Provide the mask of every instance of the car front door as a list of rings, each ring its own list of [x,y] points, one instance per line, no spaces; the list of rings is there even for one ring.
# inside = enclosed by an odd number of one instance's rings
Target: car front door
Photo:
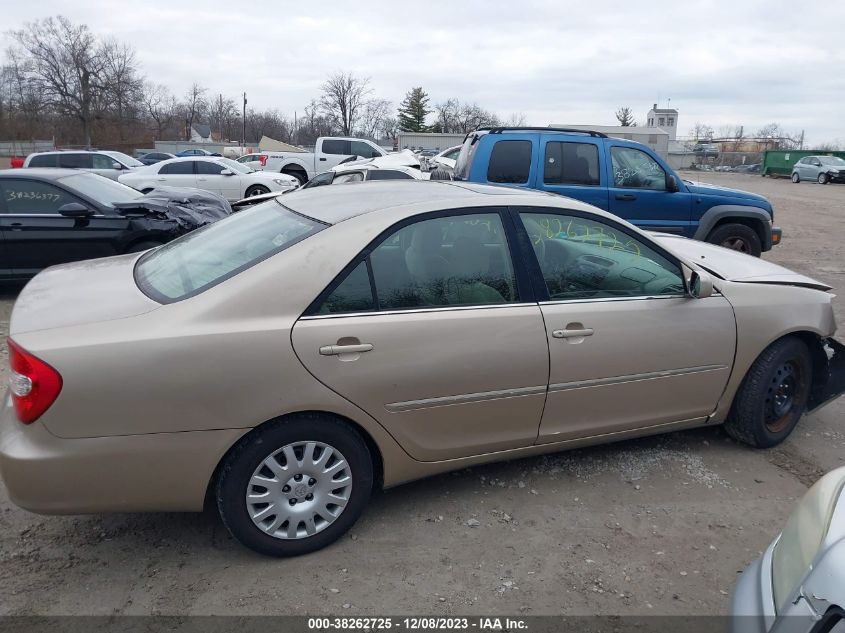
[[[195,166],[198,161],[188,160],[182,160],[164,164],[161,166],[154,180],[160,185],[178,187],[197,187],[196,167]]]
[[[602,181],[600,154],[602,149],[597,140],[587,139],[579,142],[544,140],[542,146],[543,166],[542,170],[537,170],[537,188],[580,200],[591,204],[604,210],[608,210],[608,190]]]
[[[115,181],[124,171],[120,163],[114,159],[104,154],[93,154],[92,157],[93,167],[91,171],[97,174]]]
[[[609,211],[647,230],[654,230],[685,235],[692,238],[696,227],[691,219],[692,198],[683,182],[676,182],[678,191],[670,191],[665,169],[649,154],[639,149],[611,143],[605,147],[609,154],[610,164]]]
[[[293,329],[292,339],[297,355],[314,376],[380,422],[416,460],[433,461],[533,445],[543,408],[548,375],[548,349],[539,306],[528,299],[530,290],[523,274],[516,272],[503,228],[503,210],[489,208],[423,216],[398,224],[364,250],[320,296]]]
[[[0,222],[7,258],[17,277],[32,276],[42,269],[57,264],[118,254],[121,233],[127,229],[128,222],[124,217],[104,215],[94,206],[64,189],[50,183],[26,179],[1,179],[0,188],[5,204]],[[92,209],[92,216],[74,218],[61,215],[59,208],[72,203]]]
[[[730,374],[735,348],[735,322],[731,305],[719,293],[699,300],[686,295],[681,265],[671,256],[620,225],[580,212],[530,209],[518,213],[539,263],[536,284],[547,293],[540,301],[550,353],[549,391],[538,438],[539,444],[612,433],[683,421],[703,421],[716,407]]]
[[[93,169],[93,155],[88,152],[62,152],[58,154],[58,167],[62,168],[77,169],[84,169],[90,171]]]
[[[237,200],[243,197],[244,192],[242,191],[240,174],[229,169],[230,175],[223,175],[222,172],[227,168],[223,165],[213,161],[201,161],[196,161],[196,168],[197,172],[196,181],[198,188],[218,194],[231,201]]]

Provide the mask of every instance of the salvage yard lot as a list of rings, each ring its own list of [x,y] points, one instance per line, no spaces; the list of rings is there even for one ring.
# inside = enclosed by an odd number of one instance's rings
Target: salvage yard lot
[[[764,452],[731,442],[720,429],[703,429],[475,468],[435,477],[378,494],[360,522],[339,543],[300,559],[264,559],[231,540],[215,513],[42,517],[15,508],[0,484],[0,614],[285,614],[330,613],[364,615],[395,613],[490,614],[725,614],[738,572],[762,551],[782,526],[794,501],[823,473],[843,463],[845,400],[841,399],[804,419],[785,444]],[[784,243],[763,257],[829,283],[840,292],[835,304],[840,328],[845,327],[845,186],[802,184],[753,176],[707,173],[701,180],[764,194],[774,205],[776,223],[784,229]],[[5,336],[15,291],[7,288],[0,296],[0,322]]]

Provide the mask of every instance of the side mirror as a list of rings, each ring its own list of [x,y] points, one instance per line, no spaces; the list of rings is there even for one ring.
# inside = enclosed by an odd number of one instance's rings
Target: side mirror
[[[678,192],[679,190],[679,186],[676,179],[674,175],[667,175],[666,180],[666,190],[671,193]]]
[[[62,206],[58,209],[59,214],[65,217],[74,218],[85,218],[90,217],[95,214],[93,211],[84,205],[79,203],[73,202],[74,203],[69,203]]]
[[[713,294],[713,279],[711,275],[704,271],[693,270],[690,275],[688,292],[691,296],[698,299],[708,298]]]
[[[116,161],[112,163],[112,169],[117,170],[123,170],[124,168],[122,164]]]
[[[220,173],[220,175],[226,176],[230,176],[234,175],[234,172],[229,169],[223,169]]]

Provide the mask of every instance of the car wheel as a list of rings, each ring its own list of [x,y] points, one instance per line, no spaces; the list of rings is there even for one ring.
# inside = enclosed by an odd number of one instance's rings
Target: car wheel
[[[770,345],[754,362],[742,382],[735,398],[725,426],[726,432],[735,439],[755,447],[766,448],[779,444],[791,433],[805,410],[812,385],[812,366],[809,351],[805,343],[796,337],[786,337]]]
[[[430,180],[452,180],[452,175],[447,171],[443,169],[434,169],[430,174]]]
[[[820,173],[817,178],[818,183],[823,185],[828,183],[829,179],[828,174],[824,173]]]
[[[799,183],[800,181],[800,177],[798,173],[794,171],[791,178],[793,183]]]
[[[708,242],[751,255],[759,257],[762,251],[762,246],[760,238],[753,229],[743,224],[735,224],[729,224],[721,225],[711,232],[707,239]]]
[[[137,253],[145,251],[162,245],[164,243],[157,241],[151,241],[144,241],[133,244],[127,248],[126,253]]]
[[[301,414],[264,425],[241,440],[224,460],[217,483],[217,503],[222,520],[232,535],[245,546],[262,554],[281,557],[301,555],[323,548],[338,539],[354,524],[368,502],[373,485],[373,468],[370,453],[364,440],[352,427],[335,418],[318,414]]]
[[[248,198],[257,195],[265,194],[270,192],[270,189],[264,186],[260,185],[253,185],[246,190],[245,194],[245,198]]]

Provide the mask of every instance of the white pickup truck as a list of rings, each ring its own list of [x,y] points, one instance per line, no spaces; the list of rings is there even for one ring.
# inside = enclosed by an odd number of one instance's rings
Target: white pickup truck
[[[259,154],[250,154],[238,160],[256,169],[287,174],[296,177],[302,185],[316,175],[332,168],[348,157],[374,158],[387,155],[387,152],[371,141],[347,137],[321,137],[317,139],[314,152],[263,151]]]

